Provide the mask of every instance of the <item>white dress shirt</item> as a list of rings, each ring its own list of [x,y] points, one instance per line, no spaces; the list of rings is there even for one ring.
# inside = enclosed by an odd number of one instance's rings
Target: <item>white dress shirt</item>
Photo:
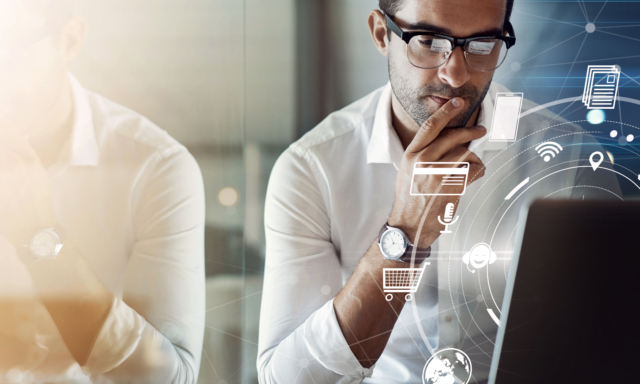
[[[459,204],[457,215],[461,218],[451,227],[453,234],[442,235],[432,246],[432,255],[413,300],[405,305],[392,332],[386,348],[374,367],[363,368],[350,351],[336,319],[332,300],[345,284],[387,220],[395,198],[395,180],[404,150],[391,122],[391,88],[388,84],[342,110],[335,112],[284,152],[273,169],[268,189],[265,214],[266,243],[266,272],[261,310],[258,366],[260,383],[419,383],[425,362],[431,355],[430,349],[459,348],[469,355],[473,364],[473,382],[486,381],[497,326],[487,308],[499,314],[515,227],[520,206],[535,197],[576,198],[615,197],[620,195],[614,173],[601,171],[594,180],[584,154],[601,147],[578,126],[563,121],[544,109],[521,117],[517,143],[496,143],[483,139],[472,142],[469,148],[479,156],[487,167],[486,175],[469,186]],[[475,274],[462,260],[462,255],[478,242],[488,242],[499,256],[497,262]],[[481,106],[478,123],[490,129],[495,93],[508,91],[494,82]],[[535,150],[536,144],[552,139],[564,146],[563,151],[550,162],[544,162]],[[531,181],[520,192],[527,191],[506,201],[505,196],[528,177]],[[523,100],[523,112],[536,107],[531,101]]]
[[[30,276],[8,243],[0,238],[1,277],[0,292],[2,299],[19,298],[12,317],[20,320],[17,332],[26,346],[24,354],[13,367],[7,359],[0,358],[0,382],[22,379],[38,382],[93,383],[195,383],[199,369],[204,327],[204,197],[202,177],[198,165],[187,149],[145,118],[100,96],[84,90],[78,81],[70,75],[75,109],[73,131],[58,161],[47,170],[50,177],[53,206],[58,220],[97,276],[116,298],[95,343],[85,367],[80,367],[71,356],[44,306],[36,300],[29,301],[34,291]]]

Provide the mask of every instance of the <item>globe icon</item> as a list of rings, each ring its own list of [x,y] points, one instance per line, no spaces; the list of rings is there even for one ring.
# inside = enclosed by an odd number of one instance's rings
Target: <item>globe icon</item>
[[[472,372],[472,365],[470,359],[463,351],[453,348],[448,348],[434,353],[425,365],[423,373],[423,384],[467,384],[470,380]]]

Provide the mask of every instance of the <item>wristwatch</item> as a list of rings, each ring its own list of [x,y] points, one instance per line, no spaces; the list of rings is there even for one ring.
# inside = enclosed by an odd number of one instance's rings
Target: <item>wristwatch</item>
[[[35,232],[30,241],[26,244],[17,248],[18,257],[25,263],[29,263],[47,260],[55,260],[63,246],[66,236],[65,232],[61,225],[57,224],[55,227],[41,230]]]
[[[431,255],[431,247],[424,249],[416,248],[409,240],[402,230],[392,227],[385,223],[380,230],[378,238],[378,245],[385,259],[390,260],[400,261],[408,263],[411,261],[412,254],[415,248],[415,264],[420,264]]]

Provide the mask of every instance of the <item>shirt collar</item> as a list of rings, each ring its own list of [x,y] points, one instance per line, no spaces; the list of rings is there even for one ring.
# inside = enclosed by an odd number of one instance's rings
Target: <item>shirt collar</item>
[[[383,89],[383,90],[376,109],[371,137],[367,151],[367,163],[372,163],[395,164],[398,169],[402,156],[404,153],[404,149],[396,132],[392,125],[391,96],[392,89],[389,82]]]
[[[58,176],[63,173],[66,168],[70,166],[98,166],[99,156],[98,146],[96,138],[92,112],[86,91],[79,82],[73,75],[69,74],[69,77],[74,106],[74,121],[71,134],[57,162],[48,169],[48,173],[52,177]]]
[[[383,89],[383,90],[376,109],[370,142],[369,143],[367,153],[367,161],[369,164],[374,163],[393,164],[397,168],[399,167],[404,150],[397,134],[392,124],[391,105],[391,86],[389,82]],[[478,119],[478,125],[482,125],[490,132],[492,121],[492,114],[494,106],[494,99],[496,91],[492,83],[486,96],[481,104]],[[482,138],[472,141],[468,148],[475,153],[478,157],[482,158],[485,150],[500,150],[505,149],[508,143],[500,142],[488,142],[489,133]]]

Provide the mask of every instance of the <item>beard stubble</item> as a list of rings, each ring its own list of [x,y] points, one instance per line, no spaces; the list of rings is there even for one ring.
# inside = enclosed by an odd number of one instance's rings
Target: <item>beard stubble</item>
[[[391,86],[396,97],[402,106],[417,124],[420,126],[436,111],[430,112],[426,104],[426,99],[431,95],[437,95],[449,98],[460,97],[467,99],[468,106],[451,120],[447,125],[448,128],[465,127],[471,117],[480,106],[486,95],[492,81],[487,82],[483,89],[479,91],[476,87],[467,83],[458,88],[454,88],[442,83],[438,84],[431,84],[421,87],[412,86],[410,80],[401,76],[399,71],[394,65],[393,60],[388,59],[388,68]]]

